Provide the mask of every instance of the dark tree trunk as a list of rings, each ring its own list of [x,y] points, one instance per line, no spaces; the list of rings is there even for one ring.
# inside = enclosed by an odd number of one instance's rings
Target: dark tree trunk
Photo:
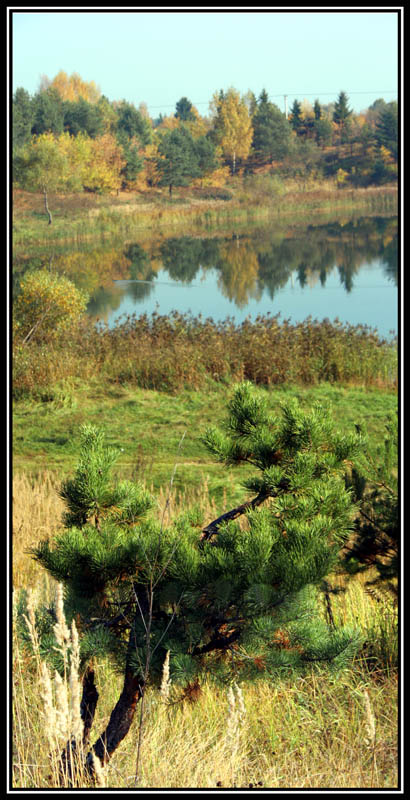
[[[99,695],[94,682],[95,677],[94,670],[88,666],[83,679],[83,691],[81,703],[81,717],[84,724],[83,739],[83,743],[85,746],[89,744],[90,733],[93,722]]]
[[[122,692],[111,714],[107,727],[91,748],[85,758],[85,771],[91,779],[95,779],[94,758],[98,758],[103,766],[107,763],[121,742],[128,733],[133,720],[137,704],[143,695],[144,687],[144,680],[139,676],[135,677],[128,665],[126,668]],[[84,724],[82,744],[84,749],[88,746],[97,703],[99,695],[94,682],[94,672],[92,668],[88,667],[83,679],[83,691],[81,703],[81,714]],[[82,771],[77,762],[79,748],[75,740],[71,740],[67,744],[61,756],[60,773],[62,786],[73,785],[77,773]],[[135,645],[135,635],[133,629],[130,633],[129,646],[129,654]]]
[[[92,747],[86,758],[86,769],[92,776],[94,772],[93,762],[95,757],[99,758],[101,765],[105,765],[109,760],[121,742],[128,733],[132,723],[138,701],[142,698],[144,690],[144,680],[141,675],[135,676],[130,666],[130,659],[137,649],[134,625],[129,632],[128,652],[126,663],[123,688],[118,701],[112,712],[106,729]]]
[[[87,757],[87,768],[92,774],[94,771],[92,763],[94,755],[98,757],[103,765],[107,763],[116,749],[127,734],[132,723],[134,717],[136,706],[143,693],[143,680],[139,677],[134,677],[131,671],[127,670],[125,676],[123,689],[119,699],[111,714],[109,722],[106,729],[93,746]]]

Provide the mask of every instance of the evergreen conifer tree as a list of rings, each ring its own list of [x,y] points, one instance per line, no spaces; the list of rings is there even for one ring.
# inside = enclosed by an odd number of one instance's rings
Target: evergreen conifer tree
[[[257,157],[271,162],[275,159],[279,160],[285,157],[289,151],[291,139],[291,129],[289,124],[284,115],[277,106],[269,102],[266,90],[262,90],[258,102],[252,121],[253,129],[253,136],[252,147]]]
[[[34,113],[33,108],[33,102],[31,96],[24,88],[20,87],[16,91],[13,97],[12,112],[12,139],[13,149],[17,149],[27,143],[30,139]]]
[[[296,99],[295,99],[290,111],[290,123],[293,130],[300,136],[304,131],[304,122],[302,116],[302,107],[300,102]]]
[[[348,95],[343,91],[341,91],[336,102],[335,103],[333,115],[333,120],[337,125],[339,129],[341,140],[341,142],[344,142],[350,126],[350,120],[353,110],[348,107]]]
[[[398,107],[396,102],[393,102],[386,105],[386,107],[381,109],[376,124],[376,138],[380,147],[383,146],[389,150],[395,161],[397,161],[398,155]]]
[[[199,162],[194,140],[188,129],[184,127],[167,132],[162,135],[158,148],[159,156],[157,159],[157,168],[160,175],[159,185],[167,185],[169,189],[169,194],[171,198],[174,186],[185,186],[189,184],[192,179],[200,177],[201,173]]]
[[[176,110],[174,116],[176,118],[178,118],[182,121],[186,121],[195,120],[195,115],[192,110],[192,103],[186,97],[182,97],[176,104]]]
[[[322,115],[322,111],[320,103],[318,99],[316,99],[314,103],[313,112],[314,110],[314,116],[315,120],[320,120]]]
[[[243,485],[255,498],[225,513],[201,530],[201,512],[191,508],[166,527],[147,514],[154,502],[144,488],[128,481],[112,482],[111,473],[117,454],[105,445],[102,432],[92,426],[83,427],[81,456],[75,476],[62,484],[61,495],[67,504],[63,530],[54,540],[41,542],[31,553],[65,589],[65,604],[68,621],[75,616],[81,639],[84,737],[88,738],[98,697],[94,683],[93,658],[106,655],[122,670],[124,687],[106,728],[91,748],[86,760],[92,773],[93,754],[105,764],[128,731],[138,702],[148,682],[159,686],[165,655],[170,651],[170,676],[173,684],[185,687],[182,696],[186,696],[208,678],[224,683],[278,676],[323,665],[336,668],[346,665],[360,641],[354,629],[330,629],[320,612],[318,594],[322,580],[336,566],[340,550],[352,528],[352,497],[344,482],[345,463],[362,445],[360,433],[343,436],[335,432],[329,411],[318,405],[309,414],[302,411],[296,401],[283,406],[279,417],[271,414],[262,395],[256,394],[250,382],[238,385],[230,402],[225,430],[207,429],[203,440],[213,455],[228,465],[246,465],[253,470]],[[44,657],[56,658],[52,642],[53,610],[42,616],[41,638]],[[235,521],[242,515],[245,526]]]

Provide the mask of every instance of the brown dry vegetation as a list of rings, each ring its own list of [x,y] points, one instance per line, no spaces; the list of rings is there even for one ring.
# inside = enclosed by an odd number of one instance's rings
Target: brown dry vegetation
[[[194,318],[174,312],[168,317],[157,315],[126,318],[113,329],[98,329],[88,320],[60,342],[46,345],[33,343],[28,347],[16,346],[14,367],[13,388],[16,398],[25,394],[40,394],[57,381],[69,378],[87,378],[98,375],[109,382],[125,383],[156,390],[177,391],[187,386],[197,388],[204,387],[209,379],[226,382],[248,380],[267,386],[287,383],[316,384],[325,381],[394,388],[397,380],[397,354],[395,346],[379,339],[376,333],[366,327],[308,319],[293,325],[285,320],[280,324],[276,317],[259,317],[253,322],[247,320],[238,326],[231,318],[218,324],[211,319]]]

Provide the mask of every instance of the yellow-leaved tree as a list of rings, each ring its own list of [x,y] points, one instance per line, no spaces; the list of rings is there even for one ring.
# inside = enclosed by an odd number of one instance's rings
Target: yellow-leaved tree
[[[235,174],[238,159],[242,160],[247,158],[252,144],[253,132],[252,122],[247,104],[240,96],[239,92],[231,87],[225,92],[215,93],[210,106],[211,113],[214,118],[213,138],[220,147],[224,158],[230,163],[232,174]]]
[[[82,98],[88,102],[95,103],[100,99],[101,91],[94,81],[87,82],[83,80],[79,74],[75,72],[68,76],[64,70],[60,70],[51,83],[46,76],[43,76],[42,82],[43,86],[51,87],[57,90],[62,100],[72,101],[76,101]]]
[[[126,162],[123,156],[122,150],[116,139],[112,134],[107,133],[102,136],[90,140],[90,146],[91,152],[89,162],[85,165],[83,175],[83,181],[84,187],[92,191],[105,192],[115,191],[120,189],[122,182],[121,170],[125,167]]]

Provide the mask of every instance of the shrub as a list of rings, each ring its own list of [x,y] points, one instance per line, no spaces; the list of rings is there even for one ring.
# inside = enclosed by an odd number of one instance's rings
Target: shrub
[[[25,275],[20,284],[20,290],[15,300],[13,311],[14,317],[14,333],[17,341],[25,343],[33,338],[43,342],[54,340],[59,333],[67,331],[81,316],[87,307],[88,296],[85,292],[79,289],[66,277],[51,273],[46,270],[37,270]]]

